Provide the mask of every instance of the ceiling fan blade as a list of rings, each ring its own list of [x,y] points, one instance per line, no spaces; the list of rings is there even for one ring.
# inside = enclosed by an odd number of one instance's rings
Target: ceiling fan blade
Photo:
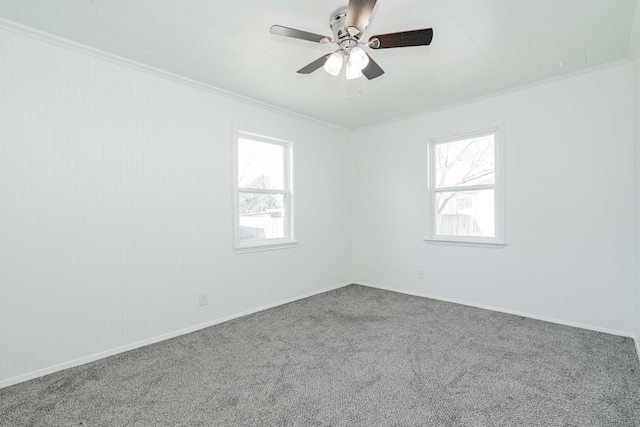
[[[364,76],[369,80],[374,79],[384,74],[384,70],[382,70],[380,66],[367,54],[369,61],[367,66],[361,71]]]
[[[331,38],[327,36],[312,33],[278,25],[273,25],[270,29],[271,34],[294,38],[320,43],[327,44],[332,42]]]
[[[423,29],[385,34],[371,36],[369,40],[369,48],[378,49],[404,47],[429,45],[431,43],[433,36],[433,30],[430,28],[426,29]]]
[[[304,74],[310,74],[320,68],[323,67],[326,62],[328,58],[333,53],[329,53],[317,59],[304,67],[297,71],[297,73]]]
[[[353,36],[363,34],[369,23],[369,21],[377,0],[349,0],[346,17],[345,26],[346,31]]]

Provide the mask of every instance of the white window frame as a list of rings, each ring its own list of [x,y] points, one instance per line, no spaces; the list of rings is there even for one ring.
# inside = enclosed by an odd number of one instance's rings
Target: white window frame
[[[474,246],[500,247],[505,246],[505,221],[504,208],[505,202],[504,169],[504,137],[503,124],[490,128],[443,138],[432,139],[428,140],[427,158],[428,176],[427,180],[428,194],[428,213],[427,236],[424,240],[430,243],[455,244]],[[494,134],[495,164],[495,183],[491,185],[476,185],[453,187],[446,187],[436,188],[436,178],[435,149],[436,145],[482,136]],[[458,236],[440,235],[436,234],[436,222],[437,218],[436,209],[436,194],[442,192],[456,192],[494,189],[494,215],[495,237]]]
[[[263,251],[296,247],[297,243],[294,238],[294,224],[293,215],[294,211],[293,194],[293,142],[241,130],[234,130],[233,165],[234,207],[234,249],[236,253]],[[259,189],[239,186],[238,177],[238,152],[240,139],[246,139],[269,144],[277,145],[283,147],[283,160],[284,186],[283,190]],[[239,196],[242,192],[283,195],[284,221],[284,237],[246,241],[240,241],[240,219]]]

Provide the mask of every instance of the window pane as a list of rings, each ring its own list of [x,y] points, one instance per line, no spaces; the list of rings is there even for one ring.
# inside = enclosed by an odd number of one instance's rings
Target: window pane
[[[477,137],[435,145],[435,172],[436,188],[472,185],[495,184],[494,134]]]
[[[495,237],[494,190],[482,190],[480,191],[465,191],[436,193],[436,235],[446,236]]]
[[[238,143],[238,187],[266,189],[273,189],[284,190],[284,146],[239,138]]]
[[[239,235],[240,241],[247,241],[280,238],[285,238],[284,227],[284,196],[281,194],[263,194],[257,193],[241,192],[239,195],[239,206],[240,210],[239,221]]]

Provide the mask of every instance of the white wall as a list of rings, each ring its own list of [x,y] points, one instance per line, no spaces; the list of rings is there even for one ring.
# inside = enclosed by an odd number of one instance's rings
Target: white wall
[[[350,163],[349,133],[195,88],[14,33],[0,30],[0,293],[0,387],[251,310],[341,285],[351,280]],[[232,126],[243,126],[294,142],[297,249],[235,255],[232,249]],[[199,307],[198,293],[209,292],[210,305]]]
[[[353,137],[352,160],[353,206],[353,269],[356,282],[511,312],[628,335],[634,332],[633,301],[634,290],[633,187],[633,68],[630,63],[617,66],[453,108],[359,131]],[[493,126],[504,123],[506,142],[506,247],[499,249],[429,244],[422,240],[426,233],[426,146],[428,139],[449,136]],[[417,269],[425,269],[425,280],[417,279]]]
[[[625,334],[640,333],[640,283],[636,277],[634,307],[634,263],[639,263],[632,230],[635,223],[636,248],[640,242],[640,224],[632,203],[640,204],[640,162],[636,162],[634,194],[633,133],[634,119],[636,157],[640,149],[640,96],[640,67],[635,67],[635,111],[633,92],[634,66],[626,64],[454,108],[348,134],[301,119],[182,84],[7,31],[0,31],[0,346],[0,387],[250,311],[352,281],[359,282]],[[494,249],[426,244],[422,239],[426,232],[426,140],[491,126],[503,121],[506,133],[507,213],[507,247]],[[295,142],[296,233],[300,244],[294,249],[237,255],[232,251],[231,137],[234,124]],[[198,307],[198,293],[209,292],[210,305]],[[417,279],[417,269],[425,269],[425,280]]]
[[[634,187],[635,201],[634,214],[635,236],[635,282],[636,290],[635,307],[635,324],[636,344],[639,356],[640,354],[640,4],[636,4],[633,32],[630,44],[629,57],[635,61],[634,66]]]

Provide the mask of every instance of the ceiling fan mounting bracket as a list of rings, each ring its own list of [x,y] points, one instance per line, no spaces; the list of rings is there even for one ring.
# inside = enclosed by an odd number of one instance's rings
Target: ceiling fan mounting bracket
[[[349,53],[350,49],[357,46],[360,42],[360,36],[364,34],[361,32],[359,36],[349,29],[345,27],[347,12],[347,7],[345,6],[332,13],[329,22],[334,38],[333,40],[338,44],[340,50],[347,54]]]
[[[333,33],[334,41],[342,47],[342,43],[346,40],[351,39],[355,39],[356,43],[359,41],[359,37],[351,35],[345,25],[347,13],[347,7],[342,7],[331,14],[331,17],[329,21],[330,27]]]

